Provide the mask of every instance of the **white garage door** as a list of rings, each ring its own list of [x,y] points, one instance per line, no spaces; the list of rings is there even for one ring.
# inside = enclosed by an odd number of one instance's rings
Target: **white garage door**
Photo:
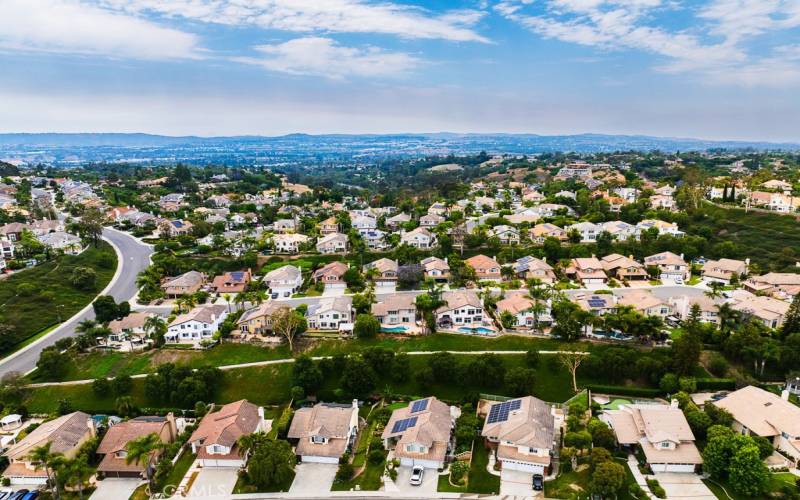
[[[301,461],[305,463],[321,463],[338,464],[339,460],[337,457],[312,456],[302,456]]]
[[[654,472],[667,472],[690,473],[694,473],[695,467],[693,464],[651,464],[651,467]]]
[[[502,468],[505,469],[526,472],[544,474],[544,466],[537,464],[533,464],[521,462],[512,461],[504,460],[502,463]]]
[[[412,467],[416,465],[422,466],[427,469],[437,469],[441,467],[440,463],[436,461],[426,460],[422,460],[407,458],[401,458],[401,465],[403,466]]]

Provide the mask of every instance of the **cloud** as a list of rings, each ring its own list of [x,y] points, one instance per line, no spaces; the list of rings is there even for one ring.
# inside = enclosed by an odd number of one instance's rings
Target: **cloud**
[[[202,57],[196,35],[164,27],[130,15],[112,12],[74,0],[1,0],[0,5],[0,49],[60,53],[65,53],[146,59],[173,59]]]
[[[386,51],[376,47],[355,48],[340,45],[330,38],[318,37],[307,37],[290,40],[284,43],[257,46],[256,49],[262,57],[241,57],[233,59],[244,63],[260,65],[270,70],[297,75],[311,75],[334,79],[342,79],[350,76],[367,77],[377,77],[396,76],[407,73],[421,64],[420,60],[406,53]]]
[[[689,73],[715,83],[731,83],[749,86],[781,86],[797,83],[800,65],[775,47],[760,56],[754,55],[747,45],[752,38],[769,32],[800,27],[800,3],[796,0],[714,0],[697,12],[697,25],[691,30],[671,30],[655,23],[661,10],[675,7],[660,0],[548,0],[536,14],[527,9],[532,0],[502,0],[494,9],[503,16],[544,37],[606,50],[636,50],[662,57],[654,69],[668,73]],[[699,34],[704,33],[715,37],[712,41]]]
[[[293,32],[312,33],[365,33],[388,34],[406,38],[437,39],[456,41],[489,42],[486,38],[475,31],[474,26],[485,14],[481,11],[468,9],[451,11],[438,15],[424,9],[385,1],[372,3],[362,0],[121,0],[95,0],[105,7],[136,14],[149,13],[209,23],[241,26],[245,25]]]

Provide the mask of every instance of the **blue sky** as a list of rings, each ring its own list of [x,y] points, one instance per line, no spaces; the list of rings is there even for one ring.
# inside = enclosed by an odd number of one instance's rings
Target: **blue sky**
[[[800,140],[800,0],[222,0],[0,0],[0,131],[131,132],[210,135],[307,133],[460,132],[511,132],[563,134],[587,132],[641,134],[726,139]]]

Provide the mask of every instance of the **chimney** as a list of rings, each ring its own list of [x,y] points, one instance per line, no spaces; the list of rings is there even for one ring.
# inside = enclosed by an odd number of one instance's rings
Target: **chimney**
[[[264,408],[262,407],[258,407],[258,415],[260,420],[263,420],[265,415],[264,412]]]
[[[750,265],[750,259],[749,257],[745,259],[745,263],[747,267],[748,266]]]
[[[444,260],[445,263],[448,263],[448,257],[445,257]]]
[[[671,399],[670,406],[670,408],[674,409],[678,409],[679,408],[679,404],[677,399]]]
[[[684,253],[681,253],[680,256],[681,259],[684,259]]]
[[[785,401],[788,401],[789,399],[789,393],[788,389],[784,389],[781,393],[781,399]]]
[[[177,425],[173,413],[169,412],[166,416],[166,420],[169,426],[170,437],[173,441],[178,435],[177,429]]]
[[[352,407],[355,409],[358,409],[358,399],[353,399],[352,403]]]
[[[542,259],[542,260],[545,264],[547,262],[547,258],[545,255]]]
[[[94,437],[97,435],[95,422],[93,418],[89,417],[86,421],[88,427],[90,431],[92,437]]]

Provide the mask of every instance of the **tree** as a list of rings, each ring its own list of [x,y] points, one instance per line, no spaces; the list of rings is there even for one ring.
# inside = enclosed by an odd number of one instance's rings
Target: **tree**
[[[120,316],[120,310],[119,306],[115,301],[113,297],[108,295],[101,295],[96,298],[92,305],[94,310],[97,322],[106,323],[118,319]]]
[[[354,334],[357,338],[366,339],[375,338],[381,330],[380,322],[372,314],[366,313],[364,314],[359,314],[356,318],[354,326]]]
[[[342,388],[350,394],[357,397],[363,397],[369,394],[376,387],[377,381],[377,376],[370,366],[359,356],[351,356],[346,362],[342,373],[341,384]]]
[[[781,328],[781,334],[782,338],[786,338],[790,335],[800,333],[800,293],[794,295],[794,297],[790,306],[785,316],[784,322]]]
[[[157,433],[151,433],[129,441],[126,445],[127,456],[125,458],[126,464],[130,464],[135,463],[144,468],[151,492],[156,490],[153,479],[154,468],[152,462],[155,453],[165,447],[165,443],[161,439]]]
[[[123,417],[128,417],[134,415],[137,411],[130,396],[121,396],[116,398],[116,410],[119,415]]]
[[[93,269],[86,267],[75,267],[70,276],[70,283],[79,290],[88,291],[94,290],[96,285],[97,275]]]
[[[625,471],[623,466],[613,461],[606,461],[598,464],[592,476],[590,488],[593,493],[606,497],[616,496],[621,489],[625,482]]]
[[[34,448],[28,455],[27,459],[35,465],[36,469],[43,467],[55,499],[58,500],[60,496],[58,481],[57,477],[54,473],[54,469],[63,462],[63,455],[59,453],[51,453],[52,442],[47,442],[41,446]]]
[[[558,300],[552,307],[553,318],[556,323],[552,330],[552,334],[565,341],[575,341],[580,337],[583,331],[583,327],[589,322],[588,313],[584,311],[576,304],[568,300]]]
[[[758,447],[754,444],[749,444],[742,447],[734,453],[730,463],[729,472],[729,480],[734,490],[743,495],[754,497],[760,496],[765,491],[769,478],[769,471],[760,456]]]
[[[688,331],[674,341],[671,349],[672,353],[672,362],[674,371],[680,376],[691,374],[698,362],[702,348],[702,344],[697,335]]]
[[[103,230],[103,224],[105,221],[105,216],[98,208],[87,208],[82,215],[79,224],[79,231],[84,238],[91,239],[95,247],[97,247]]]
[[[67,355],[60,352],[55,346],[44,349],[41,353],[36,365],[40,374],[47,379],[56,380],[60,379],[63,374],[69,359]]]
[[[591,446],[592,440],[591,434],[587,431],[579,431],[577,432],[567,432],[564,436],[564,445],[575,448],[580,450],[587,449]]]
[[[164,336],[167,331],[167,324],[160,316],[154,315],[146,319],[143,325],[144,330],[148,333],[150,337],[154,342],[155,346],[159,347],[163,345],[165,341]]]
[[[266,489],[273,486],[285,484],[292,476],[295,463],[295,456],[288,442],[281,440],[265,440],[256,446],[248,462],[247,469],[248,479],[259,488]]]
[[[292,375],[293,385],[302,387],[306,394],[314,394],[321,386],[323,382],[323,375],[320,369],[308,355],[302,354],[296,358],[292,370]]]
[[[94,473],[94,468],[89,465],[87,455],[81,454],[75,458],[63,464],[61,472],[65,484],[72,486],[78,490],[79,499],[83,500],[83,491],[85,483]]]
[[[569,352],[563,351],[558,354],[559,362],[571,373],[573,389],[576,393],[578,391],[576,374],[579,367],[586,355],[585,353],[575,352]]]
[[[512,396],[521,396],[531,394],[533,389],[536,373],[534,369],[521,367],[516,367],[509,370],[505,376],[505,383],[506,389]]]
[[[287,307],[281,307],[272,313],[271,319],[272,323],[273,331],[279,335],[285,337],[289,346],[291,352],[293,349],[293,341],[296,336],[306,331],[307,325],[305,317],[300,313]]]

